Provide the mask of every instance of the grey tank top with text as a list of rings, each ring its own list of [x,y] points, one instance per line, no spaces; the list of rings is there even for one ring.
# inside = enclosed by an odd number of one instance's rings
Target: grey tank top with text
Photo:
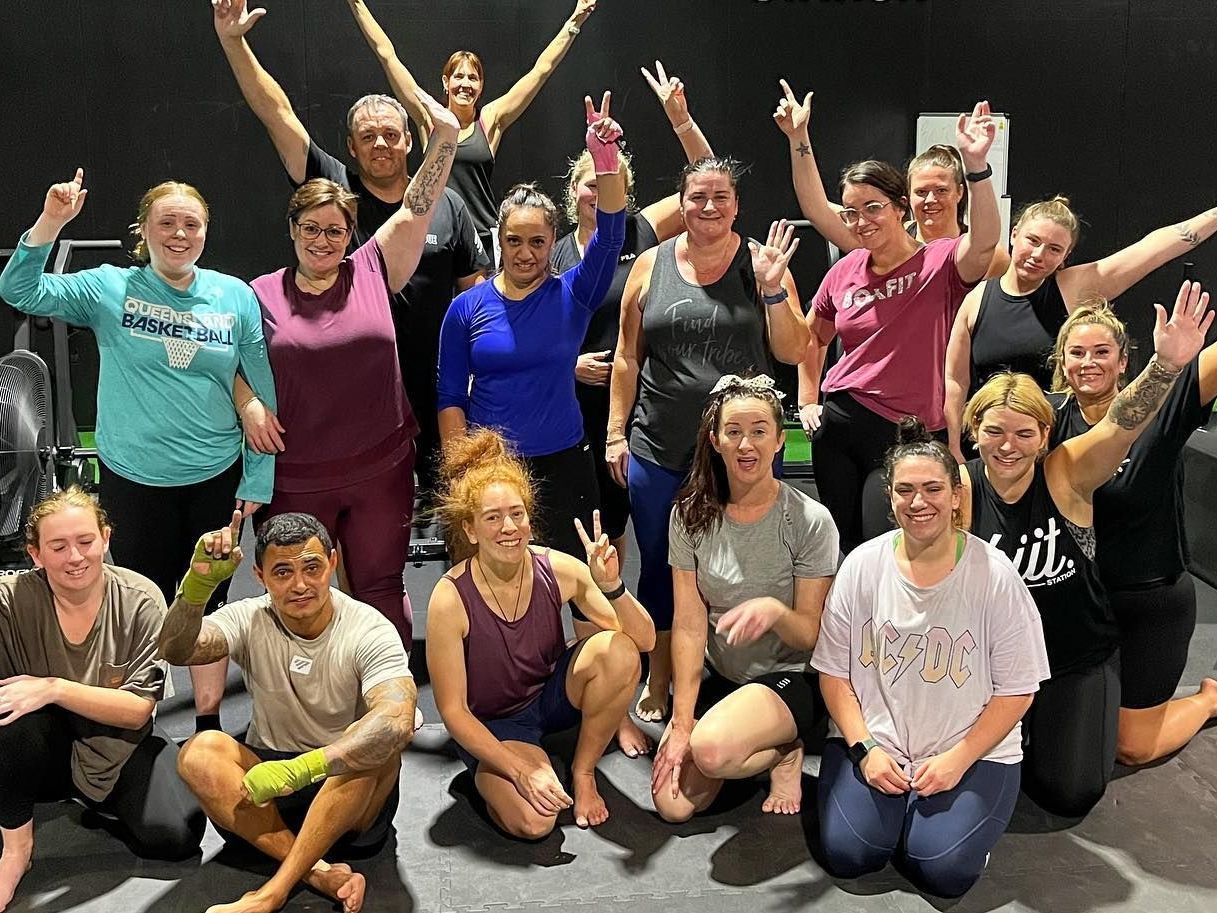
[[[688,282],[678,272],[675,256],[676,238],[659,244],[642,315],[643,360],[630,440],[631,453],[672,470],[687,470],[691,465],[699,421],[710,390],[723,374],[772,373],[766,338],[764,305],[760,302],[746,239],[741,239],[739,248],[726,272],[718,281],[702,287]]]

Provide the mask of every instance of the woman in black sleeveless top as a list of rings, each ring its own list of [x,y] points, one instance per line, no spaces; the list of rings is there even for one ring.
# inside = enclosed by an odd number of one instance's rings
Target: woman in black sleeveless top
[[[961,419],[966,398],[994,373],[1003,369],[1032,375],[1043,389],[1048,389],[1052,375],[1048,360],[1061,325],[1082,300],[1093,295],[1112,300],[1160,266],[1185,254],[1217,231],[1217,209],[1208,210],[1178,224],[1157,229],[1139,241],[1096,262],[1062,267],[1081,234],[1079,221],[1064,196],[1027,205],[1020,214],[1011,235],[1012,255],[1009,267],[1000,278],[986,280],[967,295],[955,320],[947,350],[945,411],[949,444],[958,460],[963,461]]]
[[[1155,355],[1143,372],[1113,400],[1104,419],[1085,433],[1048,450],[1053,410],[1030,375],[1005,373],[993,377],[969,402],[963,418],[982,455],[965,466],[965,520],[972,532],[1007,553],[1028,586],[1041,613],[1053,677],[1041,687],[1025,723],[1024,791],[1049,812],[1074,817],[1084,815],[1102,797],[1115,759],[1117,711],[1119,705],[1118,634],[1095,561],[1093,522],[1093,493],[1112,476],[1164,400],[1176,378],[1199,351],[1213,315],[1206,315],[1208,295],[1185,283],[1168,323],[1164,309],[1156,305]]]
[[[1207,677],[1194,695],[1171,701],[1185,667],[1196,620],[1196,592],[1191,575],[1186,571],[1187,545],[1184,530],[1183,449],[1193,432],[1208,421],[1217,392],[1217,334],[1211,328],[1201,355],[1189,362],[1164,403],[1115,475],[1094,493],[1094,516],[1099,574],[1108,591],[1119,635],[1121,694],[1116,758],[1126,765],[1146,764],[1184,746],[1210,718],[1217,716],[1217,680]],[[1119,390],[1119,381],[1127,365],[1128,338],[1123,324],[1105,304],[1080,305],[1063,325],[1056,342],[1054,389],[1066,391],[1048,396],[1055,409],[1053,445],[1085,433],[1103,417]]]
[[[481,60],[475,52],[463,49],[453,53],[443,68],[442,80],[449,110],[456,114],[461,125],[460,138],[448,185],[464,199],[487,253],[493,250],[498,198],[490,183],[497,150],[505,131],[522,116],[566,55],[586,20],[596,8],[597,0],[577,0],[574,10],[531,67],[506,93],[477,108],[483,92],[485,75]],[[431,131],[430,115],[417,101],[417,82],[398,57],[392,43],[363,0],[347,0],[366,41],[378,57],[393,90],[417,126],[424,145]]]

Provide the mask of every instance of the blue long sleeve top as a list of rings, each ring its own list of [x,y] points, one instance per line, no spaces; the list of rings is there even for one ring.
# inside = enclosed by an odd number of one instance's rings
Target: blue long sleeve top
[[[245,448],[243,431],[233,402],[232,386],[238,365],[252,389],[269,408],[275,408],[274,384],[262,331],[260,308],[251,288],[238,278],[199,268],[190,287],[183,292],[164,282],[150,266],[122,268],[108,265],[61,276],[43,273],[52,245],[30,246],[24,236],[0,277],[0,297],[19,310],[32,315],[54,317],[94,331],[100,353],[96,438],[98,452],[109,468],[123,477],[150,486],[187,485],[213,478],[244,456],[243,473],[236,497],[266,503],[273,492],[274,457]]]
[[[575,391],[574,366],[592,314],[600,306],[612,281],[625,235],[625,211],[597,214],[597,228],[580,263],[558,276],[551,277],[522,300],[509,300],[489,281],[458,295],[445,316],[440,333],[438,379],[438,408],[460,407],[469,423],[499,429],[523,456],[543,456],[577,445],[585,434]]]

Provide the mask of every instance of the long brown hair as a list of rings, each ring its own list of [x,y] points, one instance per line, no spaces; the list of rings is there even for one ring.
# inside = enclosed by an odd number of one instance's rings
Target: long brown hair
[[[781,434],[783,427],[781,396],[768,376],[744,377],[729,375],[722,379],[711,394],[699,423],[692,467],[687,480],[676,496],[675,508],[681,523],[690,539],[695,543],[705,534],[718,526],[729,500],[730,492],[725,462],[710,440],[718,433],[724,405],[731,400],[756,399],[766,403],[771,409],[777,433]]]

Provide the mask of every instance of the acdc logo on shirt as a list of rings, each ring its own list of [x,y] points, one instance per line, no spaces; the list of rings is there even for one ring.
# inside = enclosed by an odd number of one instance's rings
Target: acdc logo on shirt
[[[890,621],[884,623],[876,630],[873,619],[868,619],[861,628],[861,647],[858,658],[863,667],[877,666],[881,675],[894,684],[911,668],[917,667],[922,681],[932,685],[949,678],[960,689],[973,675],[967,659],[976,650],[976,642],[969,630],[954,638],[944,627],[934,627],[925,633],[911,632],[903,635]]]

